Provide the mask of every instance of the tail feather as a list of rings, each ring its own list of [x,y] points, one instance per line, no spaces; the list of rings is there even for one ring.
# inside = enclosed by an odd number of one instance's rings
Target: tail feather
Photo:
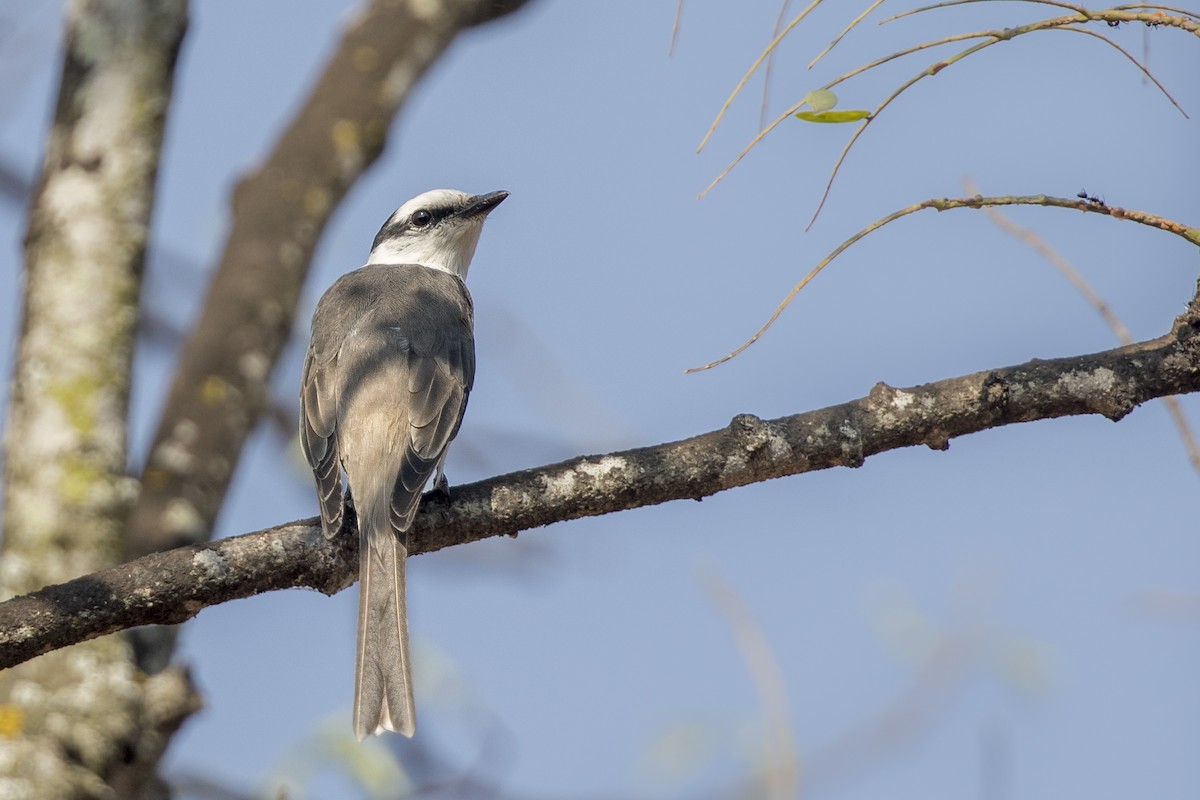
[[[405,579],[406,542],[385,523],[381,531],[371,530],[364,524],[360,544],[360,571],[358,637],[355,696],[353,717],[355,734],[360,741],[368,735],[388,730],[412,736],[415,729],[415,713],[411,676],[406,616]]]

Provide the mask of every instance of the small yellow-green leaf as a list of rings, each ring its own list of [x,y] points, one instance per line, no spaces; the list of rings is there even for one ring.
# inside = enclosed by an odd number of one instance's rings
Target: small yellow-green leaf
[[[807,103],[814,112],[822,112],[832,109],[837,105],[838,99],[835,93],[827,89],[818,89],[808,92],[804,97],[803,102]]]
[[[804,121],[819,123],[843,123],[852,122],[864,119],[870,116],[870,110],[838,110],[836,111],[823,111],[819,112],[805,111],[798,112],[793,116]]]

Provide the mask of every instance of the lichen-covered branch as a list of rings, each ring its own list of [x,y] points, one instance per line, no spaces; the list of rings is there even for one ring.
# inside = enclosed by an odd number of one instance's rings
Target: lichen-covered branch
[[[954,437],[1015,423],[1082,414],[1100,414],[1116,421],[1148,399],[1200,390],[1200,306],[1195,300],[1170,334],[1159,339],[1080,357],[1033,361],[900,390],[878,383],[866,397],[836,406],[768,421],[742,414],[724,428],[681,441],[599,456],[589,456],[453,488],[451,502],[431,496],[423,505],[410,534],[410,553],[416,554],[568,520],[683,499],[697,499],[738,486],[836,466],[856,467],[876,453],[920,444],[942,451]],[[0,669],[45,652],[136,625],[182,623],[207,606],[276,589],[303,586],[331,594],[353,583],[357,566],[357,536],[344,534],[326,542],[315,518],[237,537],[154,554],[124,565],[0,604]]]
[[[184,346],[144,471],[141,491],[133,513],[126,553],[130,557],[208,538],[244,443],[264,408],[267,379],[293,327],[300,292],[320,233],[348,190],[381,153],[391,123],[415,83],[462,30],[518,9],[526,0],[372,0],[348,25],[339,45],[300,110],[263,164],[241,180],[234,192],[232,228],[200,318]]]
[[[25,249],[25,291],[6,449],[3,557],[0,561],[0,595],[10,596],[108,567],[120,560],[133,488],[126,471],[126,418],[139,293],[162,139],[176,58],[186,25],[185,0],[76,0],[68,6],[68,27],[58,100],[41,177],[33,197]],[[117,774],[154,749],[163,711],[177,725],[194,705],[194,695],[186,687],[171,708],[147,706],[147,698],[161,688],[181,686],[178,672],[143,682],[123,641],[113,638],[55,654],[33,668],[9,670],[0,675],[0,707],[9,723],[0,744],[0,794],[19,797],[84,798],[109,796]]]

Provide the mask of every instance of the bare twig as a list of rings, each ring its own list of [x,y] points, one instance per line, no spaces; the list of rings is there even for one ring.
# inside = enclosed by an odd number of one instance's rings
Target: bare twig
[[[918,14],[962,5],[980,3],[994,3],[1000,0],[946,0],[946,2],[937,3],[903,11],[882,20],[878,24],[882,25]],[[1083,6],[1061,2],[1057,0],[1005,0],[1009,2],[1022,2],[1041,5],[1046,5],[1065,9],[1080,14],[1084,14],[1088,12]]]
[[[831,41],[829,45],[810,61],[807,68],[811,69],[836,47],[842,40],[846,36],[879,6],[885,0],[876,0],[870,6],[865,9],[857,16]]]
[[[793,288],[757,332],[735,350],[720,358],[705,365],[685,370],[688,374],[713,368],[735,357],[752,345],[770,328],[801,290],[840,254],[861,239],[892,222],[922,210],[931,208],[940,211],[964,208],[983,208],[989,206],[1018,205],[1036,205],[1071,209],[1103,214],[1118,219],[1125,219],[1173,233],[1196,245],[1200,245],[1200,230],[1145,212],[1098,204],[1077,198],[1073,199],[1038,195],[1030,196],[973,197],[967,198],[939,198],[927,200],[894,212],[870,224],[842,243],[807,273]]]
[[[747,71],[727,99],[725,103],[698,146],[696,152],[701,152],[717,128],[734,101],[756,71],[773,52],[778,45],[790,32],[797,25],[817,6],[823,1],[821,0],[811,0],[810,4],[781,30],[766,47]]]
[[[676,11],[672,28],[672,32],[668,55],[669,57],[674,55],[675,50],[681,26],[681,22],[685,4],[685,0],[678,0]]]
[[[762,128],[766,123],[766,117],[768,112],[770,88],[772,81],[776,54],[773,50],[767,60],[764,75],[763,89],[760,107],[760,114],[759,127]],[[782,0],[772,33],[772,38],[777,37],[782,29],[786,16],[791,4],[791,0]]]
[[[1098,39],[1117,50],[1136,66],[1143,74],[1144,79],[1148,80],[1154,84],[1160,91],[1177,109],[1187,119],[1191,118],[1180,104],[1164,86],[1139,59],[1105,35],[1087,29],[1074,26],[1062,26],[1051,30],[1059,30],[1084,34]]]

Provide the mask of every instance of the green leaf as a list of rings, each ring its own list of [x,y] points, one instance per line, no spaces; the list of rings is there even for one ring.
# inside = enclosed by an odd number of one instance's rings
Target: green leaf
[[[837,111],[803,111],[797,112],[794,116],[800,120],[817,123],[845,123],[858,121],[870,117],[870,110],[839,110]]]
[[[832,109],[837,105],[838,99],[835,93],[826,89],[819,89],[808,92],[802,101],[809,105],[814,112],[823,112]]]

